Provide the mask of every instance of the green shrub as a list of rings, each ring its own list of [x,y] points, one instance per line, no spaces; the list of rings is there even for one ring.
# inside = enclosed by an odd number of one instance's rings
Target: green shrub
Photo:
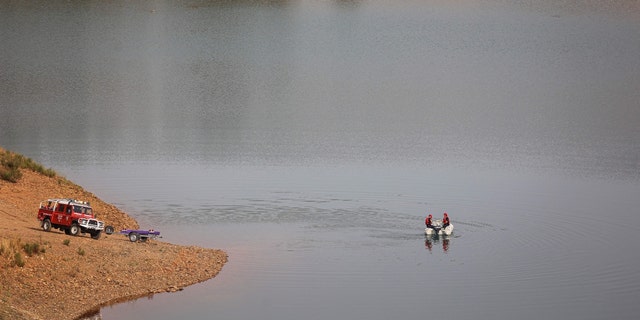
[[[56,172],[52,169],[50,168],[48,168],[46,169],[42,172],[45,176],[51,177],[55,177],[56,176]]]
[[[22,173],[17,169],[10,168],[6,167],[1,167],[0,165],[0,179],[15,183],[22,177]]]
[[[55,177],[56,173],[54,170],[45,168],[40,164],[25,156],[5,150],[6,151],[0,152],[0,179],[15,183],[22,177],[21,168],[30,170],[44,175],[50,177]]]
[[[70,239],[65,239],[63,242],[64,245],[69,246],[70,244]]]
[[[85,254],[85,250],[80,247],[79,247],[77,251],[78,254],[82,256],[86,255]]]
[[[22,247],[24,252],[29,256],[31,256],[36,255],[41,253],[45,253],[46,249],[45,246],[40,243],[34,243],[36,242],[32,243],[25,243]]]
[[[26,243],[23,245],[23,249],[25,253],[29,256],[39,253],[39,244],[35,243]]]
[[[25,265],[25,261],[23,260],[22,255],[18,252],[16,252],[14,256],[14,260],[13,263],[19,267],[23,267]]]

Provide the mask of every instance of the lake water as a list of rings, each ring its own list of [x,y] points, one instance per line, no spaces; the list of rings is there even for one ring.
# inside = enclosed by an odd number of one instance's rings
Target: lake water
[[[161,294],[101,309],[101,319],[218,319],[561,319],[636,319],[640,310],[640,96],[640,9],[635,1],[618,1],[614,4],[567,1],[486,1],[219,1],[0,2],[0,146],[38,160],[129,213],[145,227],[161,230],[165,241],[225,249],[230,261],[216,278],[171,294]],[[439,217],[447,211],[456,229],[451,237],[425,237],[423,230],[426,213]]]

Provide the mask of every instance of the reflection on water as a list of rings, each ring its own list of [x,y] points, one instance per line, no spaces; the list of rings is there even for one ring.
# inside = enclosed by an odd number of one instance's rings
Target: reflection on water
[[[640,31],[637,2],[519,1],[198,1],[174,2],[152,0],[137,2],[30,3],[0,2],[0,145],[43,162],[133,215],[141,224],[162,231],[166,241],[226,249],[231,259],[217,278],[182,291],[103,308],[96,317],[119,320],[138,313],[154,319],[258,319],[355,319],[424,318],[426,309],[431,318],[559,319],[635,318],[639,311],[635,295],[640,288],[638,241],[640,178]],[[424,213],[449,211],[456,228],[451,237],[424,237]]]
[[[189,4],[185,7],[161,1],[149,1],[133,7],[107,3],[81,6],[72,10],[55,1],[42,9],[3,3],[2,30],[0,105],[4,108],[0,128],[5,147],[41,157],[43,161],[79,166],[122,161],[271,164],[383,163],[394,162],[433,166],[445,163],[462,167],[555,170],[573,174],[638,179],[638,57],[637,24],[623,17],[568,15],[560,19],[544,13],[489,7],[408,4],[404,6],[363,4],[348,7],[293,2],[274,6]],[[52,152],[48,145],[58,143],[58,138],[86,152],[60,150]]]
[[[450,236],[427,235],[426,235],[425,236],[425,247],[431,254],[433,249],[434,245],[439,246],[441,245],[441,248],[444,253],[447,253],[449,249]]]

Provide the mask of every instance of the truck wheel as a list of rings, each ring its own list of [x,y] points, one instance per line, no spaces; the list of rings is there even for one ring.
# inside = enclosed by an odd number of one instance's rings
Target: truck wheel
[[[109,235],[110,235],[114,233],[114,227],[112,226],[106,226],[105,229],[106,234]]]
[[[75,236],[77,236],[80,232],[80,228],[77,223],[73,223],[69,229],[69,234]]]
[[[91,238],[92,238],[96,240],[98,240],[99,239],[101,235],[101,231],[100,230],[96,230],[91,233]]]
[[[129,240],[132,242],[136,242],[140,238],[138,233],[134,232],[130,232],[132,233],[129,233]]]
[[[49,219],[45,219],[42,224],[42,226],[43,230],[48,232],[49,231],[50,231],[52,226],[50,221]]]

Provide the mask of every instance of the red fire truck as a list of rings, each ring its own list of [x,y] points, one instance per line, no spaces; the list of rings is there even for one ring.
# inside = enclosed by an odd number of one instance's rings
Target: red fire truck
[[[92,208],[88,202],[71,199],[49,199],[40,203],[40,207],[38,211],[38,219],[42,227],[45,231],[49,231],[53,228],[63,230],[66,234],[75,236],[81,233],[89,233],[93,239],[99,239],[104,226],[104,222],[96,220]]]

